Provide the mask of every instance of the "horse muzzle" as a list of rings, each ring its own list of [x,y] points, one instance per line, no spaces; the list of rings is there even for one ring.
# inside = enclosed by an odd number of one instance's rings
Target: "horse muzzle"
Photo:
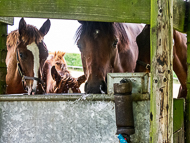
[[[36,94],[36,89],[37,88],[33,89],[30,87],[27,88],[28,94],[28,95],[32,95]]]
[[[37,82],[39,82],[40,86],[41,85],[43,92],[44,90],[43,86],[44,88],[44,82],[39,78],[33,77],[23,76],[22,78],[22,82],[24,90],[28,92],[28,95],[33,95],[37,93],[37,86],[38,86]],[[33,86],[34,82],[36,82],[36,86],[34,88]]]
[[[88,80],[85,84],[85,91],[86,93],[101,94],[106,94],[107,92],[107,85],[105,81],[101,80],[102,81],[89,82]]]
[[[37,88],[35,87],[33,87],[33,82],[35,81],[31,80],[24,80],[26,81],[22,81],[24,82],[23,85],[23,86],[25,90],[28,94],[28,95],[32,95],[36,94],[37,89],[36,91]]]

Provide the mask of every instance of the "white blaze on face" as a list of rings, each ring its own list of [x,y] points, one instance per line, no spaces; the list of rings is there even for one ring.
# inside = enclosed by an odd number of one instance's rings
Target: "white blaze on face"
[[[34,59],[34,67],[33,71],[34,73],[34,77],[38,78],[38,70],[40,66],[39,51],[39,49],[35,42],[34,42],[29,45],[27,45],[27,49],[31,51],[33,55]],[[37,81],[35,80],[33,81],[33,85],[32,89],[35,89],[37,86]]]

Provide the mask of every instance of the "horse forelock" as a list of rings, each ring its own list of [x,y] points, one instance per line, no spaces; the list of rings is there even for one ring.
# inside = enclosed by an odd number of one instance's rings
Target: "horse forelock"
[[[78,40],[79,40],[82,35],[85,35],[92,39],[94,39],[94,34],[99,34],[99,33],[103,35],[109,35],[114,36],[118,38],[120,38],[121,41],[126,42],[127,42],[128,37],[123,23],[119,23],[103,22],[86,22],[82,24],[77,30],[75,34],[75,42],[76,44]]]
[[[25,30],[22,31],[22,35],[20,35],[20,39],[23,43],[24,41],[24,44],[28,45],[34,42],[37,44],[39,44],[43,39],[43,35],[36,27],[31,25],[27,25],[25,29]]]
[[[15,30],[8,34],[6,44],[8,48],[9,46],[9,48],[14,46],[15,48],[18,45],[21,40],[25,45],[28,45],[34,42],[37,44],[39,44],[43,39],[43,37],[42,33],[40,33],[38,29],[35,27],[31,25],[27,25],[25,31],[24,29],[22,35],[20,35],[18,30]]]

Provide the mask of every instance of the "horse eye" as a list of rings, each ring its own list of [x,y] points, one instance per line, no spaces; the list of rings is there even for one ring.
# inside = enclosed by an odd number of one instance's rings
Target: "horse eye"
[[[77,44],[77,46],[80,50],[81,48],[81,44]]]
[[[60,63],[56,63],[57,66],[61,66],[61,64]]]
[[[82,47],[81,44],[77,44],[78,47],[80,51]]]
[[[20,52],[19,56],[21,57],[19,58],[23,58],[23,53]]]
[[[116,48],[118,42],[117,38],[113,43],[113,47]]]

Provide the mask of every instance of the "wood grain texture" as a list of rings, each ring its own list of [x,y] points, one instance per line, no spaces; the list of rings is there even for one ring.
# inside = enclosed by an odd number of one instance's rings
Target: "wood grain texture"
[[[190,24],[188,24],[187,30],[187,69],[188,67],[187,72],[187,93],[186,102],[186,106],[185,111],[186,109],[185,115],[186,113],[185,118],[186,116],[185,123],[185,128],[186,126],[185,135],[186,139],[185,142],[188,143],[190,142]],[[190,22],[190,15],[188,18],[188,23]],[[188,12],[188,16],[190,13],[190,9]]]
[[[174,99],[173,102],[173,134],[174,132],[173,137],[173,143],[184,143],[185,138],[184,137],[184,111],[185,99]]]
[[[6,47],[6,42],[7,28],[7,24],[3,23],[0,22],[0,94],[5,94],[6,86],[5,78],[6,76],[6,72],[7,70],[5,61],[6,57],[7,50]]]
[[[14,18],[12,17],[0,17],[0,22],[5,23],[11,25],[15,24],[14,23]]]
[[[151,123],[150,132],[150,143],[172,143],[173,141],[173,93],[172,95],[173,89],[173,78],[172,71],[173,67],[172,66],[173,62],[172,58],[173,54],[172,47],[173,31],[173,1],[169,0],[151,0],[151,29],[150,34],[151,56],[151,81],[150,104],[150,125]]]
[[[73,0],[0,0],[0,16],[24,17],[48,18],[65,19],[83,20],[88,21],[94,21],[115,22],[141,23],[150,24],[150,0],[124,0],[126,1],[120,0],[83,0],[79,1]],[[180,31],[184,32],[185,6],[185,2],[182,0],[174,0],[174,28]]]
[[[71,0],[19,0],[8,0],[4,1],[0,1],[0,15],[12,16],[17,17],[15,16],[24,17],[31,17],[52,18],[69,19],[86,20],[93,21],[124,22],[128,21],[133,22],[137,22],[148,23],[149,21],[150,11],[149,13],[150,7],[150,1],[144,0],[140,1],[136,0],[125,1],[121,0],[110,0],[106,1],[100,0],[83,0],[81,1]]]
[[[174,100],[173,105],[173,112],[174,126],[173,131],[174,133],[181,129],[184,124],[184,111],[185,99],[172,99]]]
[[[173,25],[174,29],[175,29],[181,32],[186,32],[185,29],[185,22],[186,14],[185,16],[186,12],[186,4],[188,3],[182,0],[173,0]]]

